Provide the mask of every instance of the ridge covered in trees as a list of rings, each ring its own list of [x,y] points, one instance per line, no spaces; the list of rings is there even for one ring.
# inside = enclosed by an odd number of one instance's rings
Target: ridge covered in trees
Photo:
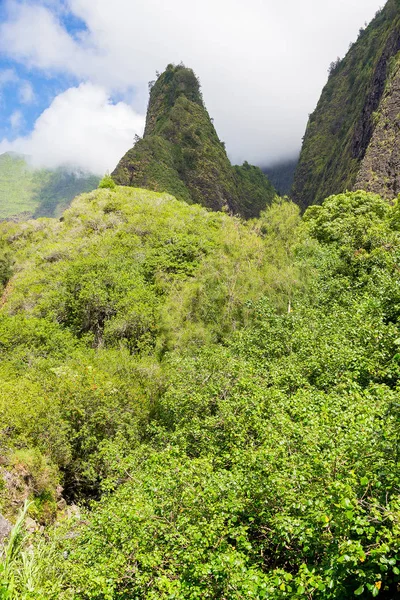
[[[36,169],[30,166],[27,157],[8,152],[0,155],[0,219],[26,220],[30,218],[49,217],[59,217],[77,195],[84,192],[88,192],[96,188],[99,182],[99,177],[84,172],[73,172],[61,167],[53,170],[45,169]]]
[[[331,64],[330,75],[316,108],[309,118],[292,191],[293,199],[303,208],[315,203],[319,203],[330,194],[336,194],[353,189],[360,189],[381,194],[384,198],[393,199],[399,191],[398,173],[400,169],[400,160],[398,156],[398,140],[394,134],[397,129],[400,104],[395,64],[398,60],[400,48],[400,0],[388,0],[369,25],[361,29],[357,41],[351,45],[346,57]]]

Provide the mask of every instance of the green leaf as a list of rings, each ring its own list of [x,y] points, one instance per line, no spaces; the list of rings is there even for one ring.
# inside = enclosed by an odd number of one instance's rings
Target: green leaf
[[[362,535],[364,533],[364,529],[362,527],[358,527],[357,526],[356,531],[358,535]]]
[[[379,594],[379,588],[375,586],[374,586],[372,590],[372,595],[373,597],[377,597]]]
[[[304,594],[305,590],[305,588],[301,585],[300,585],[297,590],[297,594],[301,596],[302,595]]]
[[[359,596],[363,594],[364,590],[364,585],[361,585],[356,591],[355,589],[354,595]]]

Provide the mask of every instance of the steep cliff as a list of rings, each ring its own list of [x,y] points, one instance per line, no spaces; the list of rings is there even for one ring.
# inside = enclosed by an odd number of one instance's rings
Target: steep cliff
[[[375,117],[376,121],[374,131],[355,183],[355,188],[363,189],[377,193],[386,198],[392,199],[400,193],[400,56],[393,61],[385,92]]]
[[[117,184],[145,188],[156,191],[169,193],[190,203],[198,203],[214,210],[226,209],[233,213],[248,217],[257,216],[272,200],[275,190],[261,170],[246,163],[242,166],[232,167],[223,144],[219,139],[211,119],[204,105],[198,80],[192,70],[182,66],[169,65],[164,73],[158,77],[151,90],[144,137],[123,157],[112,175]]]
[[[331,66],[331,72],[316,109],[309,119],[293,187],[293,198],[303,207],[320,202],[329,195],[361,186],[365,189],[382,193],[393,185],[387,182],[382,188],[378,184],[370,185],[372,178],[365,173],[371,170],[372,155],[376,156],[376,152],[368,151],[372,142],[375,146],[385,138],[388,154],[392,131],[381,132],[374,140],[374,135],[381,120],[382,112],[386,111],[387,116],[400,112],[400,106],[395,84],[388,85],[396,56],[400,50],[400,0],[389,0],[365,30],[361,29],[357,42],[351,46],[345,58]],[[394,94],[388,108],[387,103],[392,90]]]

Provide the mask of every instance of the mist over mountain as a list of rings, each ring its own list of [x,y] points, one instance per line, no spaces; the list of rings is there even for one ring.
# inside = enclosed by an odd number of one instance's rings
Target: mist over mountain
[[[287,159],[273,164],[269,166],[262,167],[262,172],[266,175],[280,195],[288,195],[290,192],[293,184],[295,172],[298,162],[298,157],[296,156],[295,158]]]
[[[69,205],[75,196],[96,188],[100,178],[87,173],[74,171],[65,168],[60,168],[52,170],[33,168],[30,164],[29,158],[15,153],[5,153],[0,156],[0,218],[25,219],[43,217],[59,217]]]

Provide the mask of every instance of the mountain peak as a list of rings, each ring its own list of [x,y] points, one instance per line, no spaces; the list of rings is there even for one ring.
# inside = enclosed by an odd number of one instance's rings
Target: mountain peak
[[[205,109],[200,88],[200,83],[193,70],[184,66],[183,64],[177,65],[169,64],[164,72],[158,76],[156,81],[150,83],[150,96],[147,114],[145,135],[156,133],[163,119],[179,99],[183,97]]]
[[[223,143],[219,138],[204,104],[198,79],[193,71],[183,65],[169,65],[151,86],[144,137],[123,157],[111,175],[117,184],[148,189],[161,192],[167,192],[189,203],[198,203],[214,210],[227,209],[232,213],[254,218],[271,202],[276,192],[260,169],[247,164],[240,167],[231,165]]]

